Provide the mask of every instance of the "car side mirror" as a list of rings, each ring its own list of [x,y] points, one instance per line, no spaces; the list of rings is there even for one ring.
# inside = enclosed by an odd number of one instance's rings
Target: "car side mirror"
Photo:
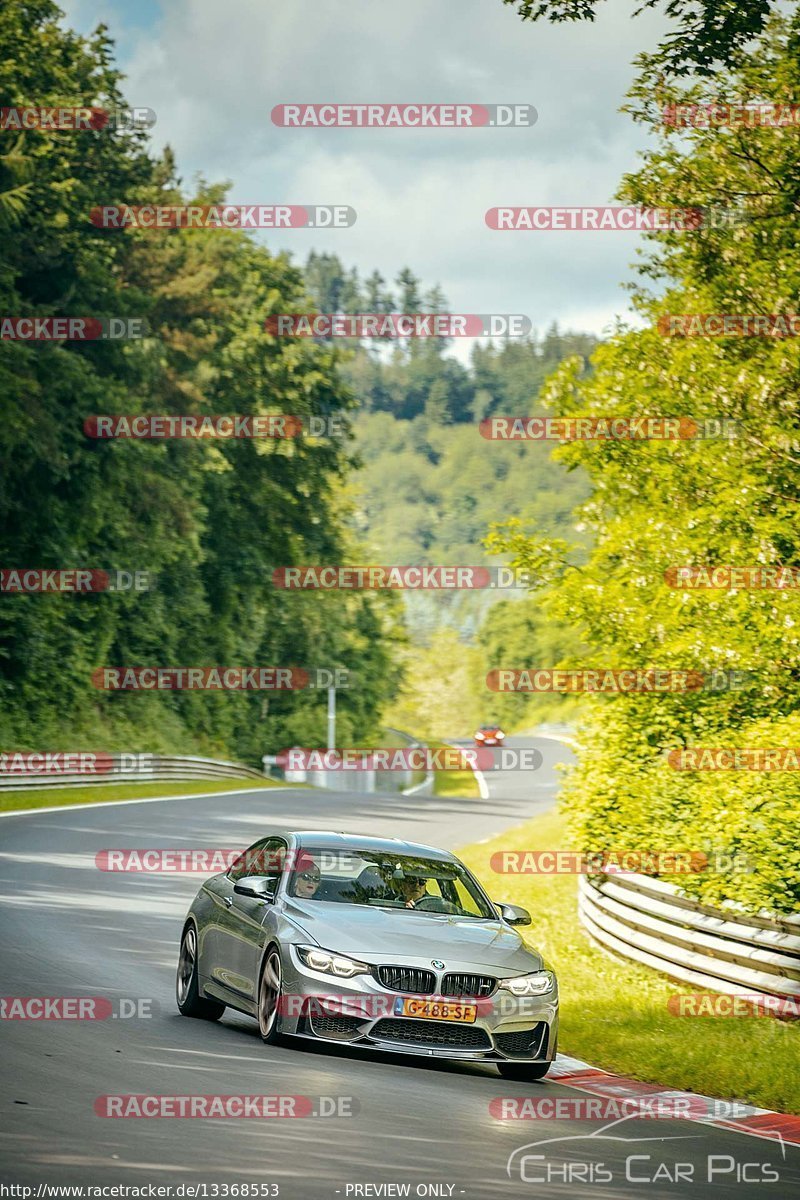
[[[531,917],[529,911],[523,907],[512,904],[504,903],[497,903],[495,906],[500,916],[506,923],[516,926],[526,926],[531,924]]]
[[[273,900],[277,888],[278,878],[274,876],[269,877],[263,876],[253,876],[243,878],[235,882],[233,890],[237,894],[267,902]]]

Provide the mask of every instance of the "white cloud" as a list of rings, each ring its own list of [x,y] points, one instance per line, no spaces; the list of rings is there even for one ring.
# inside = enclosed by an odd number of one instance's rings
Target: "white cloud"
[[[306,6],[282,0],[168,0],[151,29],[117,30],[129,97],[159,113],[153,143],[173,145],[184,180],[201,171],[207,179],[232,179],[232,199],[240,202],[349,203],[360,215],[352,229],[265,234],[268,245],[305,255],[311,247],[333,251],[368,274],[375,266],[389,277],[407,263],[426,283],[441,282],[454,310],[526,312],[539,327],[553,320],[599,331],[628,306],[619,283],[629,276],[637,238],[621,233],[496,233],[484,227],[484,210],[498,204],[603,204],[609,201],[623,172],[632,169],[644,134],[618,109],[633,75],[633,55],[656,44],[662,27],[652,14],[632,21],[627,0],[616,0],[593,24],[527,25],[498,0],[406,0],[397,6],[368,0],[317,0]],[[335,101],[424,101],[525,102],[535,104],[540,117],[532,130],[292,130],[273,127],[269,115],[275,103]]]

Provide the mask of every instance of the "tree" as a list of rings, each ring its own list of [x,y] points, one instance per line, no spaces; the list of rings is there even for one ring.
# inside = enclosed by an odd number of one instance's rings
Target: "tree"
[[[568,541],[526,535],[519,526],[499,528],[492,545],[548,583],[547,602],[589,648],[580,666],[701,671],[739,670],[740,679],[721,688],[601,697],[593,704],[578,767],[566,788],[567,809],[580,847],[695,848],[748,856],[751,872],[707,873],[674,881],[714,902],[722,898],[781,911],[796,909],[800,890],[800,858],[791,826],[798,798],[797,775],[790,771],[677,771],[665,756],[686,747],[778,747],[795,745],[800,729],[800,637],[794,591],[765,588],[682,590],[674,586],[676,567],[733,564],[799,571],[800,353],[796,339],[775,337],[669,337],[658,320],[674,314],[794,313],[800,286],[800,238],[797,221],[800,154],[796,139],[771,128],[693,129],[685,137],[656,124],[661,139],[620,192],[626,203],[723,206],[736,216],[735,222],[710,224],[692,232],[651,235],[634,299],[646,328],[621,331],[593,355],[591,374],[582,376],[577,362],[564,363],[544,388],[543,399],[559,415],[583,417],[668,415],[707,424],[712,435],[669,441],[573,441],[555,452],[564,465],[584,470],[593,484],[593,496],[578,514],[594,540],[587,560],[570,551]],[[727,85],[733,95],[792,103],[800,85],[797,14],[791,22],[776,22]],[[685,94],[666,87],[667,102],[705,101],[714,85]],[[653,98],[639,83],[632,98],[643,121]],[[713,436],[721,420],[732,422],[733,436]]]
[[[772,0],[747,0],[746,4],[735,0],[639,0],[631,15],[637,16],[647,9],[663,8],[665,15],[676,23],[655,54],[644,59],[654,71],[676,76],[697,75],[710,76],[720,69],[732,66],[751,42],[763,32],[770,14],[778,8]],[[514,4],[523,20],[536,21],[543,18],[554,23],[585,20],[594,21],[600,0],[502,0],[506,4]]]

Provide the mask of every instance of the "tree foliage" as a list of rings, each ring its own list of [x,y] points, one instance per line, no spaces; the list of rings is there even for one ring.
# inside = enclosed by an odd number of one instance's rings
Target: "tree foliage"
[[[672,338],[657,332],[658,317],[683,313],[793,314],[800,289],[797,212],[800,153],[795,130],[763,127],[681,130],[660,127],[659,143],[647,154],[641,170],[627,178],[620,198],[647,206],[717,205],[735,211],[736,221],[687,233],[651,235],[633,298],[648,327],[621,332],[594,354],[591,373],[580,378],[569,363],[558,370],[543,391],[545,401],[557,414],[586,417],[668,415],[733,421],[734,437],[670,442],[586,441],[567,444],[556,453],[565,464],[586,471],[594,491],[579,515],[594,540],[588,560],[581,563],[565,544],[525,535],[518,526],[496,530],[493,545],[549,583],[549,602],[591,650],[576,666],[734,669],[749,673],[742,686],[724,691],[609,697],[595,703],[580,763],[565,793],[574,831],[585,848],[631,847],[657,850],[707,848],[749,855],[750,873],[703,874],[677,881],[704,896],[785,910],[796,907],[800,888],[800,854],[795,843],[799,776],[791,771],[674,771],[664,758],[676,746],[796,746],[800,705],[800,621],[795,590],[682,591],[669,587],[664,573],[672,566],[734,564],[799,568],[800,350],[797,339],[772,337]],[[797,18],[774,25],[723,90],[738,98],[793,103],[800,85]],[[698,85],[687,94],[670,85],[659,100],[692,103],[719,96]],[[637,118],[646,121],[654,100],[643,84],[631,96]]]
[[[653,71],[675,76],[697,75],[712,76],[721,68],[731,68],[751,42],[763,32],[769,17],[778,7],[773,0],[701,0],[641,0],[633,9],[631,15],[636,16],[649,9],[660,9],[674,25],[654,54],[642,56],[642,63]],[[506,4],[513,4],[524,21],[545,19],[553,23],[584,20],[595,21],[600,0],[502,0]]]
[[[105,231],[93,227],[87,214],[97,204],[212,202],[224,197],[224,188],[201,183],[193,195],[181,188],[170,152],[153,158],[142,133],[105,129],[95,132],[27,132],[3,146],[0,169],[4,231],[0,310],[7,315],[143,318],[149,335],[140,341],[0,342],[0,416],[4,433],[0,472],[0,561],[7,567],[115,568],[148,571],[154,586],[149,592],[87,595],[5,595],[0,610],[2,739],[11,745],[58,748],[92,739],[106,748],[182,750],[200,748],[258,761],[262,752],[298,741],[324,741],[324,701],[313,692],[274,694],[263,722],[263,694],[190,692],[102,693],[90,686],[91,671],[102,665],[281,665],[346,667],[354,685],[339,697],[340,734],[344,744],[374,731],[380,709],[395,688],[392,605],[374,596],[289,597],[270,585],[273,566],[344,559],[349,551],[343,486],[353,462],[349,439],[302,438],[285,441],[95,441],[83,435],[83,421],[93,413],[289,413],[320,416],[351,410],[355,400],[339,378],[336,352],[312,342],[281,340],[263,332],[267,315],[308,306],[301,272],[244,233],[216,230]],[[60,26],[58,9],[47,0],[15,0],[5,6],[0,31],[0,55],[6,64],[0,105],[125,105],[105,28],[86,40]]]

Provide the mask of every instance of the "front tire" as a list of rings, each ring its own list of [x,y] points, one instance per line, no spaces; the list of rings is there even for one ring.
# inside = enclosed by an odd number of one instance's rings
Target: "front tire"
[[[546,1075],[552,1062],[533,1062],[529,1063],[519,1062],[504,1062],[497,1064],[499,1073],[503,1078],[523,1082],[540,1080]]]
[[[281,1040],[279,1014],[282,992],[282,968],[279,950],[274,945],[269,948],[264,964],[259,985],[258,1000],[258,1022],[260,1035],[265,1044],[276,1044]]]
[[[226,1007],[223,1003],[202,997],[199,992],[198,957],[198,948],[197,933],[194,925],[190,923],[185,927],[181,942],[176,982],[176,998],[178,1009],[184,1016],[215,1021],[221,1017]]]

